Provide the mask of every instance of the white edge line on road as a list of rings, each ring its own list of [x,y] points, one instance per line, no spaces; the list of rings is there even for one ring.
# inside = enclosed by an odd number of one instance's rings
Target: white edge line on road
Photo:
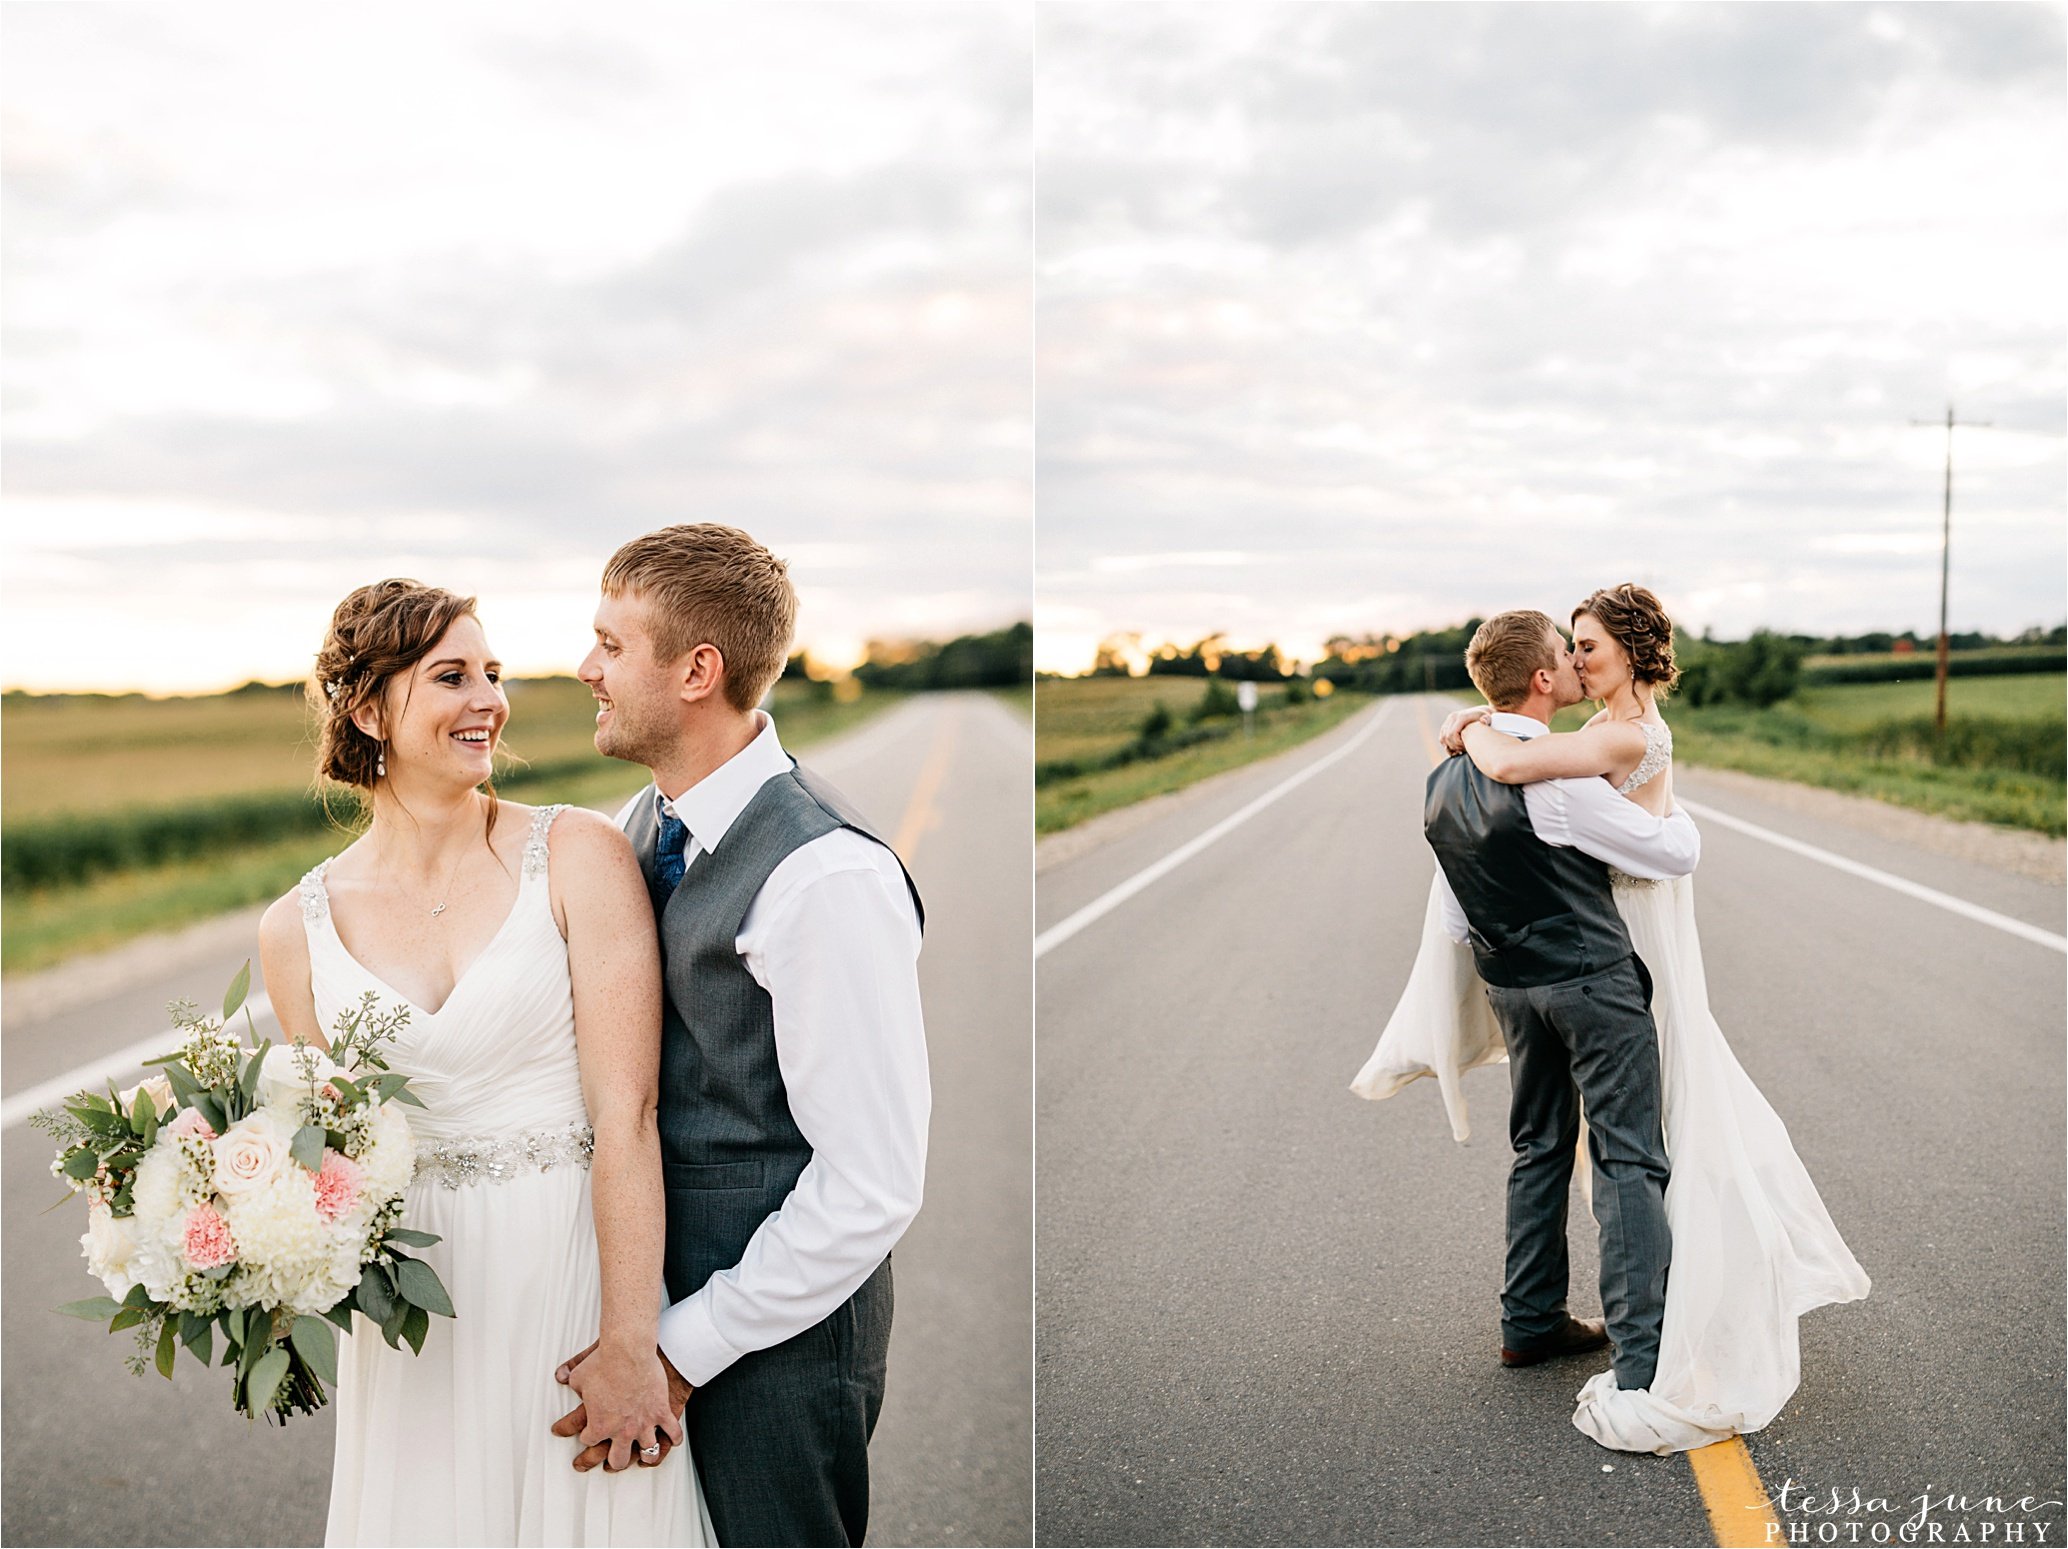
[[[1678,804],[1699,819],[1726,827],[1948,911],[2068,955],[2068,938],[2022,921],[1731,816],[1712,807],[1682,799]]]
[[[1389,697],[1371,716],[1362,730],[1339,748],[1309,764],[1218,823],[1036,937],[1033,950],[1036,960],[1195,856],[1317,774],[1325,770],[1361,746],[1387,718],[1398,699]]]
[[[182,1035],[170,1026],[142,1040],[5,1099],[0,1105],[0,1131],[12,1128],[39,1109],[57,1104],[84,1088],[97,1088],[109,1079],[140,1071],[144,1060],[175,1051]],[[271,1002],[263,992],[250,996],[245,1004],[254,1020],[271,1014]]]

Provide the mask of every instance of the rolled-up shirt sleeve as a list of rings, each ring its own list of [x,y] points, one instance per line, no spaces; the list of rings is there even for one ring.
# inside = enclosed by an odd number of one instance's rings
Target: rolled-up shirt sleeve
[[[783,870],[805,858],[801,850],[774,872],[750,911],[738,942],[745,966],[771,998],[777,1058],[793,1118],[813,1154],[788,1197],[751,1237],[740,1261],[662,1313],[659,1345],[684,1378],[700,1387],[748,1352],[773,1346],[821,1322],[850,1297],[883,1261],[917,1213],[921,1200],[931,1101],[917,974],[920,930],[905,882],[888,850],[843,831],[812,842],[830,848],[805,862],[806,878],[784,886]]]
[[[1700,835],[1689,815],[1678,809],[1661,819],[1621,795],[1601,778],[1538,781],[1524,787],[1526,805],[1533,831],[1546,843],[1574,847],[1633,876],[1666,881],[1692,874],[1700,860]]]

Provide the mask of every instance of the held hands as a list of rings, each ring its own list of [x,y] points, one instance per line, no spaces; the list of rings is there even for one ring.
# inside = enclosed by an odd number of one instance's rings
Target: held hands
[[[1447,752],[1453,755],[1461,754],[1465,751],[1463,737],[1464,728],[1474,723],[1490,723],[1492,711],[1489,707],[1479,706],[1474,708],[1455,711],[1446,718],[1438,734],[1438,740]]]
[[[657,1466],[683,1439],[682,1412],[692,1389],[657,1348],[639,1353],[597,1341],[564,1363],[555,1372],[556,1380],[572,1388],[583,1402],[551,1425],[553,1435],[579,1439],[583,1446],[572,1462],[575,1470],[585,1472],[602,1463],[609,1473],[629,1468],[635,1460],[642,1466]]]

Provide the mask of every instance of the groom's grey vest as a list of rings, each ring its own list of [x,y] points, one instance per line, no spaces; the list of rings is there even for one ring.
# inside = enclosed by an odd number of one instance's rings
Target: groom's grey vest
[[[1467,756],[1452,756],[1437,766],[1428,779],[1423,830],[1470,924],[1470,942],[1480,976],[1490,985],[1512,989],[1545,986],[1584,977],[1633,956],[1633,946],[1614,904],[1608,866],[1572,847],[1549,845],[1536,835],[1529,821],[1522,785],[1505,785],[1482,774]]]
[[[678,1299],[698,1289],[711,1275],[737,1264],[756,1228],[780,1207],[813,1154],[793,1118],[777,1060],[771,1000],[741,961],[735,943],[748,907],[777,865],[806,843],[842,827],[882,844],[836,792],[793,764],[791,772],[765,781],[714,849],[698,854],[671,896],[655,883],[653,858],[659,821],[650,792],[626,824],[656,911],[663,952],[664,1009],[658,1115],[668,1207],[666,1274],[670,1297]],[[924,919],[918,891],[906,874],[915,910]]]

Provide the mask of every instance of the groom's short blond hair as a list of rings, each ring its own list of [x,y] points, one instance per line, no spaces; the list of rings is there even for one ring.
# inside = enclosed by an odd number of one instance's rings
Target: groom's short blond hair
[[[644,601],[656,658],[663,663],[677,662],[701,643],[716,647],[724,663],[723,689],[727,702],[740,711],[753,710],[784,671],[795,630],[797,599],[785,565],[745,532],[718,524],[681,524],[647,533],[624,544],[607,562],[601,588],[608,597],[634,592]]]
[[[1540,670],[1556,670],[1557,662],[1550,643],[1557,629],[1549,616],[1534,610],[1514,610],[1490,617],[1474,632],[1466,651],[1466,666],[1472,682],[1493,709],[1510,709],[1528,699],[1533,675]]]

